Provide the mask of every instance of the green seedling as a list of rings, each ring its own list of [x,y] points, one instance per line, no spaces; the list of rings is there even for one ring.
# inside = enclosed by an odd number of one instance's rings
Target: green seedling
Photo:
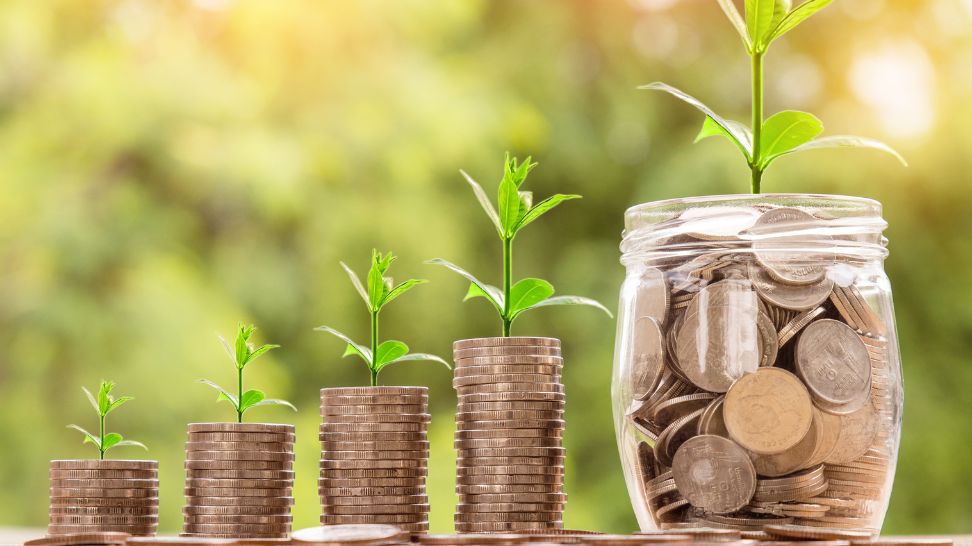
[[[140,442],[124,439],[121,434],[112,432],[106,433],[106,419],[107,415],[125,403],[133,399],[129,396],[123,396],[116,399],[110,394],[116,384],[111,381],[102,381],[96,398],[87,388],[81,388],[99,417],[99,434],[95,436],[79,426],[74,424],[67,426],[84,434],[83,443],[92,443],[98,448],[101,460],[105,459],[105,454],[110,448],[126,446],[136,446],[147,450],[146,446]]]
[[[534,205],[532,201],[532,193],[520,190],[529,173],[538,164],[532,163],[530,157],[521,163],[507,154],[504,163],[504,173],[498,189],[498,210],[493,205],[483,188],[464,171],[459,171],[471,187],[481,206],[492,222],[502,242],[503,252],[503,289],[481,281],[460,267],[443,259],[433,259],[426,263],[444,266],[470,281],[470,286],[464,300],[481,297],[487,300],[498,312],[502,320],[502,336],[510,336],[511,327],[516,318],[528,310],[559,305],[588,305],[602,310],[610,316],[610,311],[597,301],[584,297],[564,295],[554,297],[555,289],[549,282],[536,278],[526,278],[512,283],[512,244],[517,234],[524,228],[563,202],[582,197],[578,195],[555,194]]]
[[[391,252],[384,255],[373,249],[370,269],[367,278],[367,289],[352,269],[344,263],[340,264],[348,275],[353,285],[363,300],[369,312],[371,329],[370,346],[354,342],[350,337],[328,326],[319,326],[316,330],[330,333],[345,342],[347,346],[343,356],[356,355],[364,361],[370,371],[370,384],[376,387],[379,373],[386,367],[391,364],[409,361],[432,361],[441,363],[451,370],[449,363],[436,355],[424,353],[410,353],[409,348],[403,341],[389,340],[379,343],[379,323],[380,313],[386,305],[418,285],[429,282],[423,279],[410,279],[395,285],[390,277],[385,275],[396,258]]]
[[[823,148],[854,147],[876,149],[892,155],[903,164],[908,165],[901,155],[885,143],[864,137],[845,135],[817,138],[823,131],[823,123],[811,113],[793,110],[781,111],[763,120],[764,57],[773,42],[831,3],[834,0],[808,0],[792,8],[791,0],[744,0],[745,17],[741,14],[732,0],[716,0],[740,36],[751,61],[752,106],[750,128],[743,123],[722,117],[697,99],[665,83],[655,82],[640,88],[666,92],[691,105],[706,115],[703,125],[696,142],[712,136],[723,135],[741,151],[751,172],[751,192],[756,194],[760,193],[763,174],[776,159],[788,154]]]
[[[286,400],[266,398],[266,394],[262,391],[255,389],[243,390],[243,376],[246,366],[260,356],[271,350],[279,347],[279,345],[265,344],[255,350],[249,341],[256,329],[254,325],[245,325],[241,323],[238,329],[235,346],[231,347],[227,340],[221,336],[218,336],[227,353],[237,369],[237,395],[232,394],[217,384],[207,379],[202,379],[198,381],[219,391],[217,401],[225,400],[233,406],[237,414],[237,422],[243,423],[243,414],[253,407],[262,406],[285,406],[297,412],[296,407]]]

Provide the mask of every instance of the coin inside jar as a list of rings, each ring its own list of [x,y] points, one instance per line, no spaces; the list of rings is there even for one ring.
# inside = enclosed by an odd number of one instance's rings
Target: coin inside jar
[[[674,480],[679,492],[694,506],[715,513],[728,513],[739,509],[748,504],[756,489],[756,473],[747,453],[738,445],[732,441],[718,436],[702,435],[693,437],[682,444],[674,456],[672,470]]]
[[[782,283],[793,285],[805,285],[819,282],[826,273],[826,263],[833,260],[833,256],[819,256],[807,250],[808,240],[818,244],[833,237],[808,234],[806,231],[822,221],[812,215],[797,208],[781,207],[764,212],[746,233],[752,240],[752,247],[756,258],[773,278]]]
[[[658,322],[649,316],[635,318],[635,323],[640,335],[633,337],[631,350],[632,380],[632,394],[635,399],[639,399],[650,393],[655,387],[660,376],[664,361],[664,337]]]
[[[730,437],[748,450],[758,454],[771,454],[780,453],[794,446],[804,438],[812,423],[813,409],[809,393],[797,377],[783,369],[772,367],[764,367],[744,376],[733,384],[727,393],[724,404],[724,419]]]
[[[796,350],[796,370],[815,399],[823,405],[822,409],[851,406],[855,409],[861,406],[867,400],[870,389],[870,359],[867,348],[855,331],[844,323],[830,319],[822,319],[814,322],[804,328],[797,343]]]

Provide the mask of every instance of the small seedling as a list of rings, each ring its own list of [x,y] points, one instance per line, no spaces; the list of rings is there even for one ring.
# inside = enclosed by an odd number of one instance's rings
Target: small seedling
[[[237,369],[237,395],[231,394],[217,384],[207,379],[202,379],[198,381],[215,389],[219,392],[217,401],[224,400],[230,402],[237,414],[238,422],[243,423],[243,414],[250,409],[257,406],[279,405],[288,407],[297,412],[296,407],[286,400],[266,398],[265,392],[255,389],[243,391],[243,373],[247,365],[260,356],[271,350],[279,347],[279,345],[266,344],[258,348],[254,349],[250,343],[250,339],[257,327],[251,325],[245,325],[241,323],[238,329],[235,346],[231,347],[224,337],[218,336],[221,342]]]
[[[106,416],[125,403],[133,399],[129,396],[123,396],[116,399],[110,394],[116,384],[111,381],[102,381],[96,398],[87,388],[81,387],[99,417],[99,435],[95,436],[74,423],[67,427],[77,430],[85,436],[83,443],[93,443],[99,450],[101,460],[105,459],[105,453],[113,447],[130,446],[136,446],[147,450],[146,446],[140,442],[124,439],[121,434],[112,432],[106,433]]]
[[[751,60],[752,104],[751,128],[738,121],[723,118],[697,99],[675,88],[658,81],[640,88],[664,91],[695,107],[707,116],[695,142],[720,134],[730,140],[742,153],[751,171],[751,192],[756,194],[760,193],[763,173],[778,158],[791,153],[823,148],[853,147],[872,148],[892,155],[907,166],[902,156],[888,145],[872,139],[846,135],[817,138],[823,130],[822,122],[810,113],[792,110],[781,111],[763,121],[763,76],[764,56],[773,42],[831,3],[834,0],[808,0],[793,8],[790,0],[744,0],[745,18],[738,10],[732,0],[716,0],[739,34]]]
[[[435,355],[424,353],[409,353],[409,348],[403,341],[389,340],[379,343],[379,316],[384,307],[389,303],[414,287],[428,281],[421,279],[410,279],[395,285],[390,277],[385,276],[392,263],[397,258],[390,252],[384,255],[373,249],[371,266],[367,278],[367,289],[353,270],[343,262],[340,263],[369,310],[371,328],[370,347],[355,342],[344,334],[328,326],[319,326],[316,330],[330,333],[348,344],[343,356],[355,355],[360,357],[368,367],[370,372],[370,385],[376,386],[379,373],[388,365],[407,361],[431,361],[438,362],[451,369],[450,365],[443,359]]]
[[[502,320],[502,336],[509,336],[512,324],[522,313],[532,309],[560,305],[587,305],[601,309],[611,317],[610,311],[597,301],[579,296],[554,296],[554,287],[547,281],[536,278],[528,278],[512,283],[512,243],[517,234],[528,225],[563,202],[582,197],[578,195],[556,194],[533,205],[531,192],[520,190],[529,173],[537,164],[531,162],[530,156],[521,164],[507,154],[504,163],[504,173],[498,189],[498,211],[492,204],[484,189],[464,171],[460,171],[471,187],[477,199],[496,229],[503,245],[503,289],[484,283],[460,267],[443,259],[433,259],[426,263],[444,266],[469,280],[471,284],[464,300],[481,297],[489,301],[498,312]]]

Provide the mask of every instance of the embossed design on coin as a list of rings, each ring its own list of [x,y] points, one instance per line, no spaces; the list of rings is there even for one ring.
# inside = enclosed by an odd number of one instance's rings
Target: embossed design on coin
[[[694,437],[683,443],[674,456],[672,471],[675,483],[679,491],[693,506],[715,513],[726,513],[735,511],[749,503],[756,489],[756,473],[747,453],[732,441],[718,436],[703,435]]]
[[[664,362],[664,338],[658,322],[653,318],[646,316],[637,318],[635,323],[639,333],[632,340],[631,356],[632,374],[632,394],[634,399],[640,399],[650,393],[659,378]]]
[[[759,367],[762,352],[759,345],[757,323],[759,311],[755,294],[747,281],[727,280],[704,287],[695,297],[690,305],[678,334],[676,342],[679,368],[687,378],[698,387],[711,392],[726,392],[735,380]]]
[[[806,230],[821,221],[810,214],[799,209],[784,207],[770,210],[762,214],[752,227],[747,231],[747,235],[753,239],[752,246],[756,258],[766,269],[770,276],[779,282],[792,285],[804,285],[818,283],[825,276],[827,260],[833,261],[833,255],[823,256],[807,251],[807,244],[832,239],[832,237],[807,234]]]
[[[724,404],[725,423],[731,438],[750,451],[760,454],[771,454],[780,453],[794,446],[804,438],[812,423],[813,409],[809,393],[797,377],[783,369],[772,367],[764,367],[741,378],[728,390]]]
[[[853,413],[840,416],[840,430],[835,448],[824,461],[830,464],[839,464],[851,462],[865,454],[872,443],[878,431],[878,416],[872,404],[867,404]]]
[[[870,359],[867,348],[853,329],[841,322],[830,319],[823,319],[812,323],[804,329],[797,343],[796,356],[796,369],[814,398],[828,406],[849,404],[858,407],[867,399],[870,388]]]

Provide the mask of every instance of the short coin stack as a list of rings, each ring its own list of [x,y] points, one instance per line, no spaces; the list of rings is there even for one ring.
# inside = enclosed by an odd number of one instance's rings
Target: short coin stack
[[[455,375],[453,383],[458,395],[457,428],[455,443],[457,451],[457,491],[459,498],[455,520],[456,530],[463,533],[532,531],[562,528],[562,516],[566,501],[563,487],[565,450],[562,446],[565,397],[561,378],[562,360],[559,340],[550,338],[511,337],[460,340],[454,344]]]
[[[133,535],[153,535],[157,531],[159,498],[158,465],[157,461],[129,460],[53,460],[50,464],[49,474],[51,482],[49,524],[48,531],[49,535],[104,532],[121,532]]]
[[[413,533],[427,533],[429,508],[426,486],[429,450],[427,430],[431,417],[428,411],[428,389],[424,387],[345,387],[321,389],[321,409],[323,421],[320,427],[321,452],[319,490],[322,507],[321,523],[325,525],[340,524],[391,524]]]
[[[199,536],[229,538],[287,538],[291,528],[291,517],[295,431],[293,425],[249,423],[190,423],[186,449],[186,479],[183,536]]]

